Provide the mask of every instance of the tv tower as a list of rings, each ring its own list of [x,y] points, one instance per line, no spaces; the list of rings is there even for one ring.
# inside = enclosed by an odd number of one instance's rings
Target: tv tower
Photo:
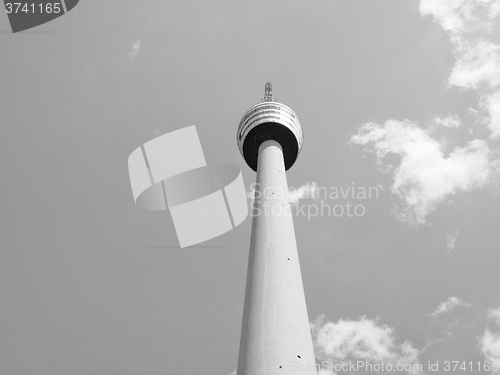
[[[265,84],[265,95],[261,103],[256,104],[247,111],[240,122],[237,134],[238,147],[247,164],[257,173],[247,279],[237,375],[282,375],[301,374],[316,375],[315,360],[303,286],[285,172],[293,165],[302,147],[303,141],[302,129],[297,116],[291,108],[276,101],[273,97],[271,82]]]

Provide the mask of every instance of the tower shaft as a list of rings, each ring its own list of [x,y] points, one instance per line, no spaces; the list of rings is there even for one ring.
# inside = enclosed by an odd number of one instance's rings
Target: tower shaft
[[[257,176],[247,279],[242,329],[237,375],[282,375],[301,374],[316,375],[314,355],[300,267],[288,191],[282,146],[276,140],[267,140],[260,145],[258,151]]]

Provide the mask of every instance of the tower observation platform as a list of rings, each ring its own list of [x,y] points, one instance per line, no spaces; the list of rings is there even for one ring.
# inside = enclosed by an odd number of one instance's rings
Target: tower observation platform
[[[241,120],[238,128],[237,139],[239,150],[249,166],[255,171],[257,170],[257,163],[258,149],[261,143],[267,140],[274,140],[281,144],[283,151],[284,160],[286,171],[293,165],[301,150],[303,142],[303,132],[298,117],[290,107],[276,101],[273,97],[271,83],[267,82],[265,88],[265,95],[261,102],[251,107],[245,114]]]

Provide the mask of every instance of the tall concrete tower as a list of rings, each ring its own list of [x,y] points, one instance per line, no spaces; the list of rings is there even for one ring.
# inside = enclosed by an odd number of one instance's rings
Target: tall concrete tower
[[[240,151],[246,162],[257,174],[245,299],[237,374],[242,375],[282,375],[301,374],[316,375],[315,362],[312,342],[289,198],[286,171],[293,165],[302,147],[303,141],[302,129],[297,116],[288,106],[277,102],[273,97],[271,83],[266,83],[264,100],[249,109],[243,117],[238,127],[237,140]]]

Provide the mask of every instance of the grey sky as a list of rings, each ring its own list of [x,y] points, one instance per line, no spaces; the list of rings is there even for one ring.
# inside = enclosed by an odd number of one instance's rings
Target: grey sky
[[[480,99],[496,91],[494,83],[479,82],[477,89],[447,85],[448,79],[459,55],[450,41],[450,32],[420,12],[418,0],[283,1],[84,1],[63,17],[25,33],[10,35],[7,15],[0,11],[0,161],[1,165],[0,308],[0,374],[93,374],[229,374],[236,366],[241,323],[251,221],[247,220],[233,231],[194,248],[180,249],[169,214],[139,210],[134,204],[127,169],[127,156],[137,147],[160,134],[196,124],[207,162],[229,162],[241,166],[247,188],[254,182],[255,173],[246,166],[236,147],[236,128],[245,111],[262,98],[265,81],[273,81],[274,96],[299,115],[305,135],[303,151],[288,175],[289,186],[301,187],[310,181],[325,187],[384,187],[378,199],[358,201],[367,209],[364,217],[295,217],[295,224],[310,320],[325,316],[317,332],[365,329],[373,334],[395,337],[393,352],[403,357],[401,346],[407,339],[418,352],[419,361],[484,360],[480,341],[485,329],[494,337],[498,329],[492,312],[499,304],[499,186],[494,170],[485,182],[444,197],[417,227],[396,219],[392,209],[402,201],[391,192],[393,173],[403,158],[390,152],[384,161],[387,173],[382,173],[371,150],[381,144],[349,142],[365,122],[383,126],[388,119],[409,119],[419,129],[437,128],[430,136],[442,146],[444,157],[476,138],[488,143],[492,160],[498,160],[498,140],[490,139],[485,110],[480,108]],[[464,126],[456,128],[435,125],[434,117],[459,116]],[[467,304],[431,316],[450,297]],[[492,43],[500,44],[498,18],[488,37]],[[448,238],[456,233],[452,250]],[[346,204],[342,198],[329,204]]]

